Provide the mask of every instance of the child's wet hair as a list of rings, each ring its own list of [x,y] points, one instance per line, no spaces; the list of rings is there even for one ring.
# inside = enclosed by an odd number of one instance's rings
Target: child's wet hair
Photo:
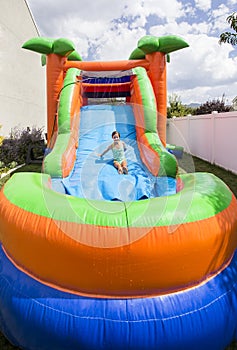
[[[114,135],[117,134],[118,134],[118,135],[120,139],[120,133],[119,132],[115,130],[115,131],[112,132],[112,139]]]

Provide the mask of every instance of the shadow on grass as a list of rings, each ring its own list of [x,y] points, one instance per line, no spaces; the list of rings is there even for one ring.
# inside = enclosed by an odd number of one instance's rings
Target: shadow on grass
[[[211,164],[198,158],[191,156],[187,154],[184,154],[182,159],[179,159],[179,165],[184,171],[189,172],[205,172],[212,173],[224,181],[229,187],[237,198],[237,175],[236,175],[217,166]],[[0,350],[20,350],[20,348],[12,346],[0,332]],[[41,165],[37,164],[32,164],[25,166],[18,170],[21,172],[41,172]],[[224,350],[237,350],[237,342],[233,342],[230,346],[229,346]]]

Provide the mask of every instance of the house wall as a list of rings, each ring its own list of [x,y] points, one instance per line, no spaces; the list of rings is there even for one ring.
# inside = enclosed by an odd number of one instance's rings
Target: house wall
[[[220,166],[237,174],[237,139],[236,135],[237,127],[237,111],[231,112],[194,116],[190,116],[172,119],[168,119],[167,124],[167,142],[176,145],[183,146],[185,151],[191,155],[196,156],[209,162]]]
[[[0,130],[0,135],[8,136],[11,130],[16,126],[22,128],[35,126],[40,127],[44,127],[45,133],[46,119],[46,105],[45,78],[46,74],[45,67],[41,67],[41,55],[28,51],[21,48],[24,42],[33,37],[39,36],[39,33],[32,17],[26,1],[24,0],[5,0],[1,1],[0,22],[0,38],[1,42],[0,51],[0,70],[1,74],[0,85],[0,124],[2,127]]]

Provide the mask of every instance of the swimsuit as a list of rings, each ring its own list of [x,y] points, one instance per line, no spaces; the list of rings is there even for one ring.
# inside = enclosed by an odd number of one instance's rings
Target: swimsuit
[[[113,155],[114,161],[116,161],[121,164],[125,159],[124,146],[122,142],[121,141],[119,148],[118,148],[113,145],[112,148]]]

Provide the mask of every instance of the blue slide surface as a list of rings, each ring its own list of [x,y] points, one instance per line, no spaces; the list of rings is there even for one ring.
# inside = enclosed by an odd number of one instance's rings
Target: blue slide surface
[[[79,141],[75,165],[73,170],[67,178],[61,180],[65,193],[78,197],[100,200],[108,200],[131,201],[155,197],[163,195],[168,195],[176,193],[176,180],[172,178],[157,178],[150,174],[141,160],[136,140],[135,122],[132,107],[131,105],[122,104],[120,105],[90,105],[81,107]],[[119,175],[113,165],[112,151],[108,151],[102,159],[97,156],[113,141],[111,135],[114,130],[120,131],[121,139],[126,143],[127,149],[125,153],[128,164],[129,171],[129,175]],[[54,185],[56,187],[58,183],[55,178]]]

